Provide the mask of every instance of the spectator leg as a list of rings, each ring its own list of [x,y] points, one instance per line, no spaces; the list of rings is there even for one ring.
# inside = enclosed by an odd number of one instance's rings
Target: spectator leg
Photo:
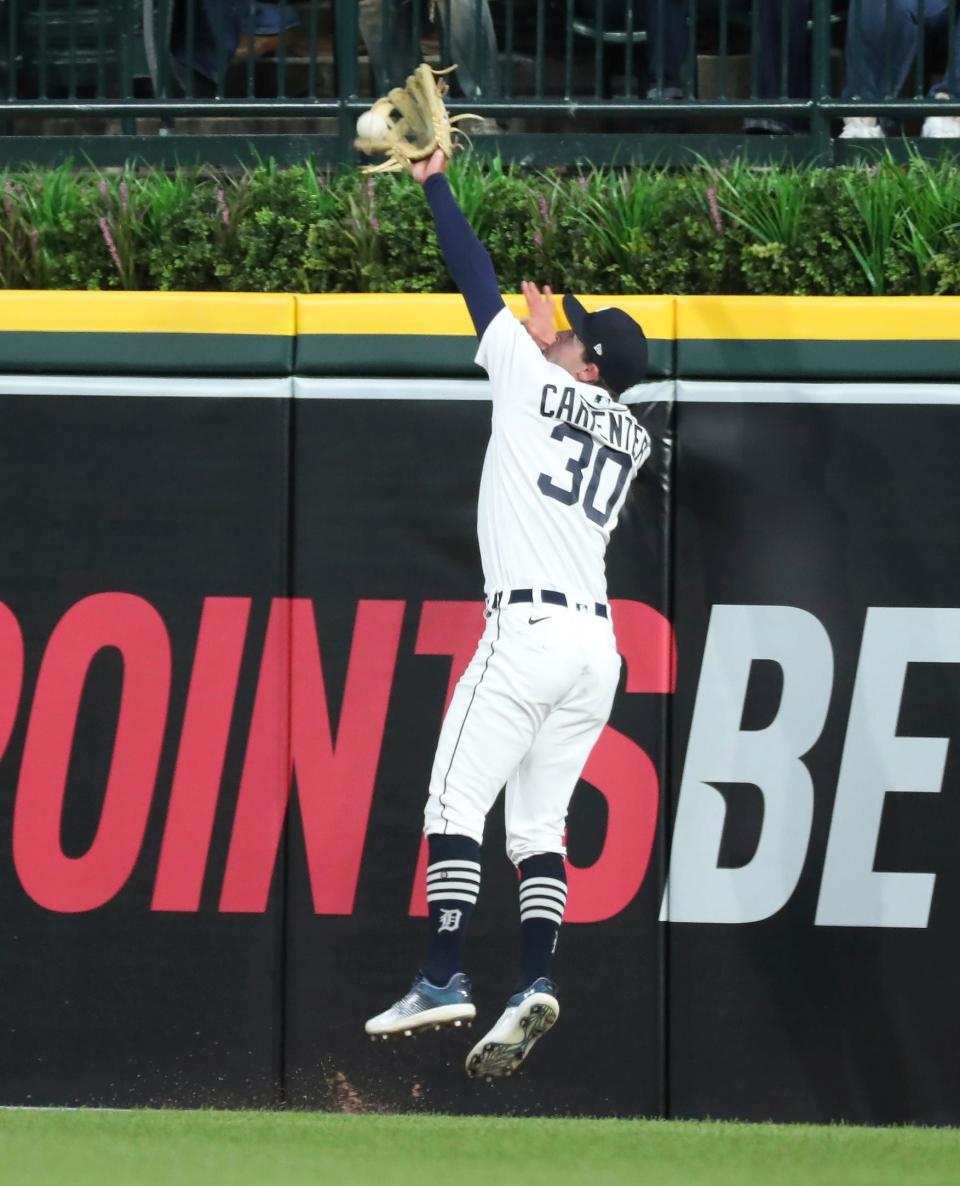
[[[683,96],[687,78],[694,79],[696,71],[696,62],[687,62],[689,43],[688,0],[642,0],[639,25],[647,31],[647,95],[652,97],[679,98]]]
[[[493,22],[487,0],[449,0],[449,35],[452,58],[459,66],[456,77],[465,96],[472,99],[495,98],[500,94],[497,44]],[[447,12],[447,0],[439,0],[438,9],[445,19]]]
[[[851,0],[847,26],[845,57],[846,65],[846,81],[843,93],[843,99],[882,100],[887,93],[898,96],[905,83],[916,54],[919,33],[916,0]],[[928,0],[928,10],[936,0]]]
[[[767,0],[754,0],[758,5],[758,46],[754,48],[758,55],[756,75],[758,97],[773,99],[783,96],[794,98],[807,98],[810,94],[810,40],[806,26],[811,14],[811,0]],[[787,64],[786,91],[784,87],[782,48],[785,22],[787,27]]]
[[[359,0],[358,7],[359,33],[369,56],[377,93],[383,95],[392,87],[403,83],[419,59],[419,47],[412,47],[412,16],[410,0]],[[384,49],[385,3],[389,6],[387,21],[388,46]]]
[[[226,70],[239,42],[241,32],[240,5],[239,0],[194,0],[193,60],[187,61],[188,39],[186,33],[188,10],[185,0],[180,0],[173,9],[171,48],[174,59],[178,66],[215,85],[222,83]],[[202,85],[195,88],[197,94],[207,94],[209,88]]]
[[[960,96],[960,4],[957,8],[958,27],[955,32],[953,59],[948,65],[945,78],[935,81],[930,89],[930,97],[946,94],[955,98]],[[927,0],[925,10],[928,31],[933,32],[942,39],[944,44],[949,44],[949,26],[950,12],[947,0]]]

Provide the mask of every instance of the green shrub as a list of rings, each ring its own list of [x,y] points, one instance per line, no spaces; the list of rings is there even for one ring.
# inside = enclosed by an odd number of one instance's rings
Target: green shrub
[[[702,161],[687,171],[640,167],[536,172],[477,159],[469,151],[455,158],[448,175],[457,200],[490,252],[503,289],[516,292],[524,278],[583,293],[914,294],[960,294],[960,167],[954,157],[928,161],[914,153],[903,166],[887,156],[871,167],[758,167],[735,161],[718,168]],[[453,286],[439,252],[428,207],[409,176],[320,171],[310,162],[287,169],[268,161],[240,172],[128,167],[107,173],[75,166],[21,169],[0,174],[4,216],[0,230],[0,287],[11,288],[202,290],[302,292],[449,291]]]

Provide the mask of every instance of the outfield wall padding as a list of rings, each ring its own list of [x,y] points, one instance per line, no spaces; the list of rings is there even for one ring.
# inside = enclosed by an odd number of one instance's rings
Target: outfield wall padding
[[[0,373],[266,377],[292,374],[296,329],[296,297],[286,294],[219,293],[152,293],[20,291],[0,291]]]
[[[0,294],[0,486],[9,517],[0,545],[0,1010],[5,1028],[0,1104],[161,1105],[705,1117],[873,1123],[960,1123],[955,933],[960,906],[952,856],[960,829],[956,746],[960,661],[960,564],[957,560],[960,302],[586,297],[589,308],[628,301],[652,338],[652,381],[627,396],[656,443],[608,553],[609,592],[625,668],[612,715],[575,795],[569,821],[570,905],[557,961],[563,1018],[520,1076],[497,1086],[469,1083],[461,1066],[471,1039],[454,1031],[392,1046],[367,1041],[362,1021],[404,990],[424,946],[420,813],[443,708],[483,626],[474,507],[491,411],[460,298],[74,294]],[[497,807],[487,823],[483,887],[467,956],[483,1027],[512,988],[518,945],[516,888]],[[90,367],[116,335],[131,348]]]

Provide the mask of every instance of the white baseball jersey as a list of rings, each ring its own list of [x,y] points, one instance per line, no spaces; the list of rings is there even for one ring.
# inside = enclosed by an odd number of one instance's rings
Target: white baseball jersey
[[[650,454],[650,437],[627,410],[596,386],[577,382],[566,370],[546,360],[521,324],[506,307],[489,322],[475,359],[491,378],[493,407],[492,432],[485,459],[479,495],[478,534],[487,597],[500,590],[521,588],[552,589],[585,601],[606,602],[605,551],[634,476]]]
[[[452,697],[435,754],[425,815],[425,832],[467,835],[481,843],[486,817],[503,785],[507,853],[516,864],[537,853],[564,853],[564,825],[570,798],[590,753],[609,716],[621,667],[610,617],[592,604],[606,602],[605,550],[633,477],[651,452],[649,436],[628,411],[595,386],[577,383],[563,368],[549,362],[506,307],[493,318],[481,340],[477,361],[489,374],[493,391],[493,425],[481,482],[478,529],[487,596],[508,590],[531,589],[531,601],[488,604],[483,636]],[[567,604],[540,601],[543,589],[566,594]]]

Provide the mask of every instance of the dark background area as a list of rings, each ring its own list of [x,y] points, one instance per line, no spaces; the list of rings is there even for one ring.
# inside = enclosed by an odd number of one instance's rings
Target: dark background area
[[[289,405],[284,401],[15,396],[0,398],[0,499],[8,511],[0,543],[3,601],[16,615],[24,634],[26,660],[23,693],[13,734],[0,766],[0,1015],[3,1019],[0,1100],[3,1104],[265,1106],[275,1102],[281,1055],[280,1019],[282,903],[278,897],[260,917],[219,915],[217,900],[243,749],[231,746],[200,912],[187,914],[151,912],[152,893],[200,615],[205,596],[245,596],[254,599],[236,705],[236,720],[249,719],[269,598],[286,592]],[[16,879],[11,848],[12,819],[21,750],[39,664],[51,632],[67,610],[82,598],[115,590],[135,595],[153,604],[167,626],[173,657],[169,713],[157,781],[143,848],[129,881],[114,899],[90,913],[52,913],[32,903]],[[113,742],[123,669],[117,650],[103,650],[92,664],[81,704],[67,787],[62,836],[65,852],[76,857],[87,848],[96,829]]]
[[[675,806],[710,610],[721,603],[799,606],[818,617],[834,646],[834,689],[825,729],[807,759],[815,787],[813,830],[804,870],[786,907],[764,922],[739,926],[658,923],[668,838],[661,818],[648,875],[634,900],[613,919],[565,927],[557,963],[564,1016],[522,1076],[496,1088],[468,1083],[460,1068],[471,1038],[456,1031],[396,1045],[368,1043],[362,1021],[403,992],[423,953],[424,923],[408,915],[427,780],[450,674],[449,658],[414,653],[424,601],[477,602],[481,586],[473,517],[490,407],[482,401],[279,400],[4,396],[0,402],[0,491],[9,514],[0,543],[1,598],[22,626],[27,660],[19,712],[0,769],[0,929],[1,1103],[425,1109],[486,1113],[660,1115],[820,1121],[958,1123],[960,1116],[956,1007],[960,975],[953,939],[960,898],[953,851],[959,823],[955,748],[951,742],[941,794],[888,796],[875,867],[937,872],[930,922],[925,930],[816,927],[813,922],[866,607],[960,605],[955,465],[960,429],[952,406],[661,404],[639,409],[661,446],[655,468],[641,476],[609,554],[610,598],[645,602],[672,618],[679,648],[676,696],[620,692],[610,726],[643,747],[657,763],[668,818]],[[129,880],[113,899],[89,913],[56,914],[32,902],[15,875],[11,835],[20,758],[39,666],[53,628],[80,599],[108,591],[140,596],[159,612],[171,640],[172,682],[160,765],[143,847]],[[222,913],[220,895],[272,598],[292,596],[311,600],[335,738],[359,600],[403,602],[400,639],[353,913],[314,914],[296,793],[265,913]],[[250,615],[206,876],[197,912],[150,910],[201,612],[206,597],[249,597]],[[78,718],[61,832],[65,853],[79,857],[94,838],[110,761],[124,667],[109,648],[92,662]],[[489,819],[483,889],[467,955],[482,1025],[496,1016],[511,985],[519,940],[515,888],[497,808]],[[960,688],[954,666],[928,663],[910,668],[899,725],[904,735],[955,737]],[[606,824],[604,797],[584,780],[571,807],[570,861],[588,866],[601,851]],[[724,833],[724,860],[747,860],[757,837],[759,796],[731,798]],[[779,695],[776,670],[758,670],[745,728]]]
[[[277,400],[7,397],[0,401],[3,504],[16,510],[0,544],[3,597],[25,633],[26,673],[17,721],[0,769],[1,1006],[7,1035],[0,1067],[0,1103],[442,1109],[484,1112],[657,1114],[662,1111],[662,979],[657,918],[663,873],[662,844],[657,844],[642,891],[626,910],[605,922],[567,927],[557,968],[564,994],[563,1043],[544,1045],[539,1073],[495,1091],[469,1083],[461,1070],[470,1035],[441,1035],[410,1045],[373,1047],[363,1033],[363,1021],[404,991],[423,954],[424,922],[408,915],[430,766],[450,674],[450,659],[413,653],[423,601],[475,601],[480,635],[482,587],[475,533],[476,495],[490,414],[487,402],[297,401]],[[158,610],[170,638],[173,672],[163,748],[144,842],[131,877],[111,901],[87,913],[54,913],[32,901],[16,877],[11,838],[20,757],[38,669],[53,627],[78,600],[105,592],[134,594]],[[220,897],[272,599],[292,595],[312,601],[335,738],[359,600],[397,600],[406,607],[354,911],[344,916],[314,914],[296,792],[265,913],[223,913]],[[204,598],[250,598],[250,616],[203,892],[196,913],[150,909]],[[108,646],[90,664],[78,716],[60,833],[65,854],[81,857],[96,836],[113,747],[125,664]],[[495,1018],[512,986],[519,944],[515,875],[503,852],[503,820],[495,807],[485,850],[485,884],[471,939],[469,962],[483,1024]],[[655,473],[640,489],[611,556],[611,593],[665,608],[666,481]],[[662,763],[666,697],[622,694],[611,723]],[[583,781],[572,809],[571,859],[589,866],[602,850],[607,814],[603,795]],[[597,1023],[597,970],[606,968],[603,1009],[636,1017],[629,1028]],[[278,769],[288,740],[281,720],[276,739]],[[283,661],[267,677],[287,687]],[[594,1073],[598,1059],[611,1068],[601,1079]]]
[[[476,638],[482,631],[482,584],[475,530],[476,498],[489,428],[490,406],[484,401],[343,401],[337,405],[336,434],[329,432],[330,403],[304,399],[296,404],[294,455],[294,590],[315,603],[332,704],[339,702],[355,607],[359,598],[403,598],[408,602],[354,914],[348,917],[317,916],[309,909],[310,893],[297,823],[291,831],[286,1015],[288,1100],[292,1105],[337,1107],[352,1099],[357,1107],[489,1113],[656,1114],[663,1110],[661,1029],[663,1014],[657,916],[663,872],[662,853],[656,848],[644,886],[629,908],[606,922],[565,927],[557,959],[566,1040],[538,1048],[537,1071],[492,1087],[466,1080],[462,1063],[475,1038],[456,1032],[393,1044],[372,1044],[363,1034],[363,1021],[403,993],[425,953],[425,923],[408,915],[430,770],[450,674],[450,658],[414,654],[423,600],[476,602]],[[471,925],[466,969],[474,981],[479,1027],[492,1023],[512,989],[520,952],[516,876],[505,855],[501,800],[487,819],[481,897]],[[610,593],[665,609],[666,452],[657,469],[640,482],[611,546]],[[610,724],[642,744],[662,769],[665,698],[621,693]],[[602,796],[582,780],[570,814],[570,859],[589,866],[602,849],[607,814]],[[596,1003],[602,982],[604,1016],[632,1015],[630,1027],[599,1023]],[[648,410],[661,430],[667,425],[667,404]],[[376,433],[376,462],[367,460]]]
[[[941,793],[887,796],[874,868],[937,873],[929,927],[922,930],[814,926],[824,857],[867,606],[960,606],[960,569],[951,535],[960,505],[954,462],[960,431],[953,406],[679,404],[678,409],[675,622],[680,642],[678,688],[673,717],[673,753],[678,768],[685,750],[710,607],[721,604],[794,605],[815,614],[828,633],[834,652],[834,689],[823,732],[806,759],[816,795],[811,839],[801,879],[787,905],[769,920],[745,925],[674,925],[668,928],[670,1114],[759,1120],[954,1123],[960,1121],[960,1073],[952,1053],[960,1037],[957,1013],[949,1004],[960,991],[960,971],[951,938],[960,903],[954,848],[960,824],[956,738],[960,726],[958,670],[950,664],[910,665],[899,722],[900,734],[950,738]],[[745,861],[755,846],[757,797],[726,816],[724,842]],[[766,674],[772,699],[780,693]]]

